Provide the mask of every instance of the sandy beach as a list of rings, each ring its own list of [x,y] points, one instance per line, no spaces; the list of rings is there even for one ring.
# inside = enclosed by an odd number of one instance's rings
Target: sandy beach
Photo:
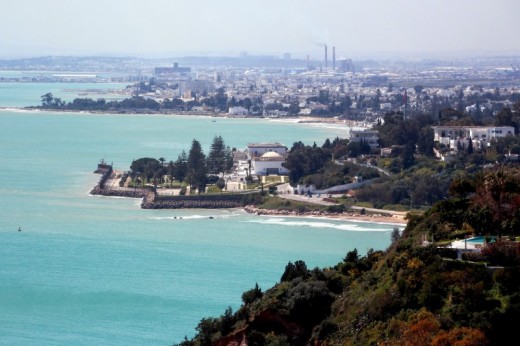
[[[405,219],[407,213],[392,211],[385,211],[384,213],[372,212],[362,214],[358,212],[352,211],[340,213],[330,213],[318,211],[306,212],[299,212],[283,210],[274,210],[262,209],[251,205],[243,208],[246,212],[258,215],[275,216],[309,217],[320,217],[342,220],[383,223],[406,226],[407,222]]]

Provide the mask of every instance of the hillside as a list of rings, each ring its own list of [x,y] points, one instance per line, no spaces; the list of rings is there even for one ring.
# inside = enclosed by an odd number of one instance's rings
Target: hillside
[[[287,265],[278,284],[264,292],[257,286],[242,295],[243,304],[239,310],[233,313],[230,308],[219,318],[203,318],[197,327],[197,335],[191,340],[185,340],[181,345],[441,345],[505,345],[515,338],[515,321],[520,315],[520,245],[515,240],[519,218],[518,208],[520,187],[517,171],[501,169],[474,176],[462,182],[455,182],[450,189],[453,197],[440,202],[421,216],[409,216],[408,225],[402,233],[393,232],[391,246],[385,251],[371,251],[361,257],[356,250],[348,251],[343,261],[332,267],[309,269],[303,261],[296,261]],[[496,236],[496,242],[486,244],[480,252],[465,254],[457,261],[457,250],[444,247],[450,240],[476,234]],[[424,241],[434,239],[434,243]]]

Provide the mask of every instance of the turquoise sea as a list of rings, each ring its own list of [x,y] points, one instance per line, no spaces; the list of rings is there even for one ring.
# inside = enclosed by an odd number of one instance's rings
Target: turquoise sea
[[[100,115],[0,110],[0,345],[170,345],[192,336],[201,317],[220,316],[229,305],[235,310],[241,305],[241,293],[257,284],[264,290],[277,283],[288,261],[304,260],[310,268],[335,265],[349,251],[355,248],[363,255],[369,249],[385,249],[389,244],[392,225],[341,221],[313,218],[268,217],[247,214],[240,210],[141,210],[139,200],[90,196],[88,192],[100,177],[93,172],[101,158],[113,163],[115,168],[127,169],[132,160],[145,156],[175,160],[182,149],[188,150],[193,138],[198,139],[207,151],[214,135],[221,135],[229,146],[242,148],[249,142],[279,141],[290,147],[294,141],[321,145],[326,138],[344,137],[347,129],[341,126],[316,126],[279,121],[155,115]],[[49,85],[25,83],[0,83],[0,106],[13,107],[40,103],[39,96],[49,91]],[[76,95],[64,91],[69,85],[53,84],[55,92],[69,102]],[[74,85],[81,89],[100,88],[96,85]],[[31,103],[28,95],[36,95]]]

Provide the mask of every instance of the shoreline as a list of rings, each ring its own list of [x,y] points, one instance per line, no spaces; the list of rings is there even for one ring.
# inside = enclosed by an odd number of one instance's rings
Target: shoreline
[[[162,111],[144,110],[140,111],[136,110],[82,110],[62,109],[40,108],[37,106],[30,106],[26,107],[0,107],[0,111],[29,112],[46,112],[65,113],[83,115],[88,114],[97,115],[101,115],[105,114],[110,115],[141,115],[190,116],[200,116],[216,118],[243,119],[264,119],[274,121],[292,121],[296,123],[307,124],[321,124],[348,125],[354,126],[356,122],[332,117],[293,116],[289,117],[278,117],[274,118],[267,116],[260,116],[246,115],[238,116],[225,113],[204,112],[190,111]]]
[[[332,219],[340,221],[347,221],[362,222],[379,223],[406,226],[407,222],[405,219],[405,215],[399,214],[393,214],[390,212],[384,216],[382,213],[376,213],[362,214],[350,211],[339,213],[329,213],[320,211],[302,212],[283,210],[271,210],[258,208],[252,205],[241,208],[248,213],[255,214],[261,216],[266,216],[281,217],[285,216],[292,217],[311,217],[327,219]]]
[[[351,210],[342,212],[310,211],[300,212],[292,210],[276,210],[259,208],[253,204],[245,204],[243,198],[246,194],[237,195],[193,196],[180,196],[176,198],[164,198],[160,200],[156,200],[157,192],[147,189],[141,188],[137,189],[121,188],[105,188],[105,183],[113,174],[112,166],[103,164],[98,164],[98,168],[93,172],[102,175],[97,185],[90,191],[90,195],[96,195],[112,197],[136,198],[141,199],[141,209],[225,209],[236,208],[241,209],[247,213],[258,215],[275,216],[312,217],[325,218],[339,220],[346,220],[358,222],[368,222],[389,224],[407,226],[406,213],[401,212],[378,210],[366,211],[362,213]]]

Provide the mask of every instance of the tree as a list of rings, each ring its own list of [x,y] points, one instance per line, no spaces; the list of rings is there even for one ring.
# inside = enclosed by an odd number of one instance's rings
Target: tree
[[[173,179],[174,175],[174,171],[175,167],[173,161],[170,161],[167,168],[167,172],[170,183],[170,187],[172,187]]]
[[[285,270],[281,278],[281,282],[287,281],[291,281],[297,277],[301,277],[305,279],[309,274],[307,267],[305,262],[301,260],[297,260],[294,264],[290,262],[286,265]]]
[[[410,196],[412,201],[413,205],[419,206],[424,205],[431,205],[445,197],[445,189],[442,183],[436,176],[428,174],[415,174],[413,178],[413,186],[412,191]]]
[[[471,138],[469,138],[467,150],[467,154],[469,155],[473,154],[473,143]]]
[[[181,154],[180,154],[175,162],[173,172],[173,174],[177,180],[181,182],[185,179],[188,169],[187,164],[188,158],[186,152],[183,150]]]
[[[198,342],[199,342],[201,346],[212,346],[212,340],[211,336],[218,331],[219,327],[218,319],[214,318],[203,318],[201,320],[196,328],[198,334],[196,338]]]
[[[65,102],[60,99],[62,98],[54,98],[52,102],[52,106],[57,108],[61,108],[64,107],[65,103]]]
[[[210,148],[210,152],[207,159],[207,165],[208,173],[215,174],[221,173],[229,169],[230,156],[232,156],[231,151],[228,146],[226,148],[223,138],[220,136],[215,136],[212,143]]]
[[[513,126],[513,114],[510,108],[506,107],[501,110],[496,116],[494,125],[497,126]]]
[[[495,213],[495,219],[497,222],[496,227],[498,231],[498,237],[501,238],[501,232],[504,209],[511,204],[507,203],[512,192],[518,192],[518,184],[513,178],[502,169],[487,173],[484,178],[484,186],[485,192],[490,197],[489,202],[491,202],[491,207]]]
[[[193,139],[191,148],[188,155],[187,166],[187,175],[186,177],[191,188],[197,188],[199,194],[204,191],[206,184],[206,175],[207,171],[205,154],[203,152],[200,143],[195,139]]]
[[[416,314],[411,316],[410,320],[404,329],[402,337],[402,345],[431,345],[432,340],[439,331],[440,329],[440,324],[432,313],[425,310],[419,310]]]
[[[225,181],[223,180],[225,179],[220,178],[216,181],[215,185],[221,190],[221,195],[222,193],[222,191],[226,185]]]
[[[225,312],[220,318],[220,329],[221,335],[227,335],[232,330],[233,326],[236,321],[234,317],[233,316],[232,308],[228,307],[225,311]]]
[[[331,151],[328,149],[321,148],[317,146],[305,146],[301,141],[293,144],[293,146],[289,152],[284,166],[290,171],[289,174],[290,183],[293,185],[297,184],[300,179],[304,176],[316,173],[320,169],[324,166],[327,161],[331,159]],[[338,140],[336,143],[344,143]]]
[[[245,305],[248,305],[261,298],[262,298],[263,294],[262,290],[259,288],[258,283],[256,283],[254,288],[243,293],[242,296],[242,300]]]
[[[47,93],[41,96],[42,102],[42,106],[45,107],[49,107],[52,105],[53,101],[54,98],[52,93]]]
[[[455,196],[459,198],[465,198],[471,193],[475,192],[476,187],[474,182],[470,179],[465,176],[461,176],[463,177],[454,178],[451,183],[449,187],[448,191],[451,196]]]
[[[429,156],[433,156],[434,154],[433,147],[434,149],[434,133],[433,129],[429,126],[428,126],[421,129],[417,141],[417,146],[418,152],[424,155]]]
[[[163,169],[163,168],[159,161],[153,158],[148,158],[144,157],[146,158],[141,158],[132,162],[130,168],[134,176],[137,175],[141,175],[144,180],[143,183],[150,180],[156,173]]]
[[[323,319],[330,314],[331,308],[331,304],[334,300],[333,296],[324,281],[303,281],[298,283],[295,287],[291,288],[287,294],[287,307],[289,308],[290,314],[306,327],[310,329],[320,322]]]
[[[410,168],[410,167],[414,165],[415,161],[415,145],[413,142],[409,142],[405,147],[404,149],[401,157],[402,161],[402,165],[404,169]]]
[[[397,242],[400,238],[401,235],[399,227],[398,228],[397,226],[393,228],[391,235],[391,242],[393,243]]]
[[[433,339],[431,343],[432,346],[449,346],[454,345],[459,346],[482,345],[488,344],[488,340],[486,339],[485,335],[481,330],[473,328],[463,327],[457,327],[447,331],[442,331],[436,335]]]

